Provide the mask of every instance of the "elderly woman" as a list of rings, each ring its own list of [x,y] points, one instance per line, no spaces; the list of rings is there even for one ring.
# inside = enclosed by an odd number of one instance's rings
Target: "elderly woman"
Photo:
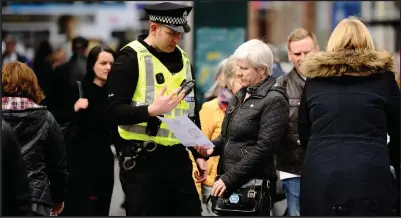
[[[394,76],[395,68],[394,59],[388,51],[376,51],[371,35],[365,25],[358,18],[351,17],[341,21],[334,30],[328,42],[327,52],[310,53],[301,65],[302,71],[307,78],[301,102],[299,113],[299,131],[301,144],[306,147],[306,153],[301,184],[300,211],[301,216],[379,216],[392,215],[392,207],[395,203],[390,164],[395,167],[397,178],[399,178],[400,160],[400,95]],[[386,134],[390,135],[390,141],[387,146]]]
[[[32,201],[32,209],[35,216],[50,216],[51,212],[54,214],[58,214],[63,210],[66,192],[67,174],[67,158],[65,150],[63,137],[56,121],[52,114],[43,106],[39,105],[44,96],[40,88],[36,77],[32,69],[25,64],[20,62],[10,62],[2,67],[2,89],[3,93],[2,102],[2,118],[9,123],[13,129],[21,147],[21,154],[26,164],[28,181],[30,186]]]
[[[243,88],[236,93],[234,98],[230,102],[223,121],[221,135],[214,142],[215,148],[196,147],[197,151],[205,156],[210,156],[221,155],[218,172],[219,178],[213,185],[212,196],[226,196],[235,191],[248,182],[253,179],[261,179],[265,181],[271,181],[269,193],[263,193],[264,198],[261,212],[257,215],[265,216],[269,216],[270,205],[268,194],[275,193],[275,187],[273,187],[277,178],[275,171],[273,156],[277,148],[284,133],[288,118],[289,107],[285,91],[281,88],[275,85],[276,81],[272,75],[273,55],[270,49],[266,44],[259,40],[254,39],[246,42],[237,48],[233,55],[235,59],[238,68],[236,73]]]

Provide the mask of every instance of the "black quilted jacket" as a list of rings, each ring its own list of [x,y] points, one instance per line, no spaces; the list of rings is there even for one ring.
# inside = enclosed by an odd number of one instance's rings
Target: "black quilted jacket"
[[[244,101],[247,92],[246,87],[239,91],[230,103],[223,121],[221,134],[217,139],[213,141],[215,147],[213,155],[223,155],[220,159],[218,173],[229,191],[235,190],[253,178],[275,180],[277,177],[275,170],[273,157],[279,145],[285,131],[287,123],[289,111],[287,96],[284,89],[275,85],[276,81],[274,77],[269,77],[261,83],[259,87]]]
[[[20,147],[11,127],[2,119],[1,145],[2,157],[2,205],[1,216],[28,216],[32,215],[31,204],[31,198],[25,163],[21,156]]]
[[[57,123],[52,115],[44,106],[40,108],[30,108],[23,110],[2,110],[2,118],[10,124],[16,135],[21,146],[21,153],[26,165],[33,203],[38,203],[47,206],[51,206],[53,202],[63,202],[65,199],[66,185],[68,173],[67,172],[67,159],[64,145],[64,141]]]

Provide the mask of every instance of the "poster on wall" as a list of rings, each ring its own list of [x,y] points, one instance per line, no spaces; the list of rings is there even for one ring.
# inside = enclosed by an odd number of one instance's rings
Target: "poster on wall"
[[[341,1],[337,1],[339,2],[332,2],[332,30],[334,30],[334,29],[341,20],[350,16],[360,16],[361,12],[361,2],[359,1],[349,1],[345,2]]]
[[[204,93],[211,87],[214,82],[218,63],[228,57],[234,52],[236,48],[244,42],[246,37],[246,29],[241,27],[235,28],[201,27],[196,30],[196,47],[195,68],[196,66],[195,74],[197,85],[197,97],[198,101],[203,102]]]

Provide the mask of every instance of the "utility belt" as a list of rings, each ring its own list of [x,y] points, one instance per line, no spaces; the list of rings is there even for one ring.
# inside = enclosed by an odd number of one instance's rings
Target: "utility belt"
[[[153,117],[147,122],[146,132],[149,136],[149,140],[145,141],[133,140],[124,140],[121,150],[118,155],[119,162],[121,167],[125,170],[131,170],[137,166],[139,160],[147,159],[151,155],[156,153],[165,152],[169,152],[166,150],[171,150],[179,148],[180,149],[186,149],[182,144],[167,146],[155,143],[152,139],[152,137],[156,136],[159,129],[162,121],[155,117]],[[194,120],[194,117],[190,117],[191,120]]]

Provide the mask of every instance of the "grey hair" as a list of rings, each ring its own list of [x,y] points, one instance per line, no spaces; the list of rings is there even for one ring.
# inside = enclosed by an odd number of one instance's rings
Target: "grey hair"
[[[257,68],[262,67],[266,67],[266,75],[271,75],[272,73],[273,61],[274,61],[272,52],[268,45],[261,41],[261,40],[256,39],[252,39],[240,45],[235,51],[233,55],[235,59],[247,61],[252,67]]]

